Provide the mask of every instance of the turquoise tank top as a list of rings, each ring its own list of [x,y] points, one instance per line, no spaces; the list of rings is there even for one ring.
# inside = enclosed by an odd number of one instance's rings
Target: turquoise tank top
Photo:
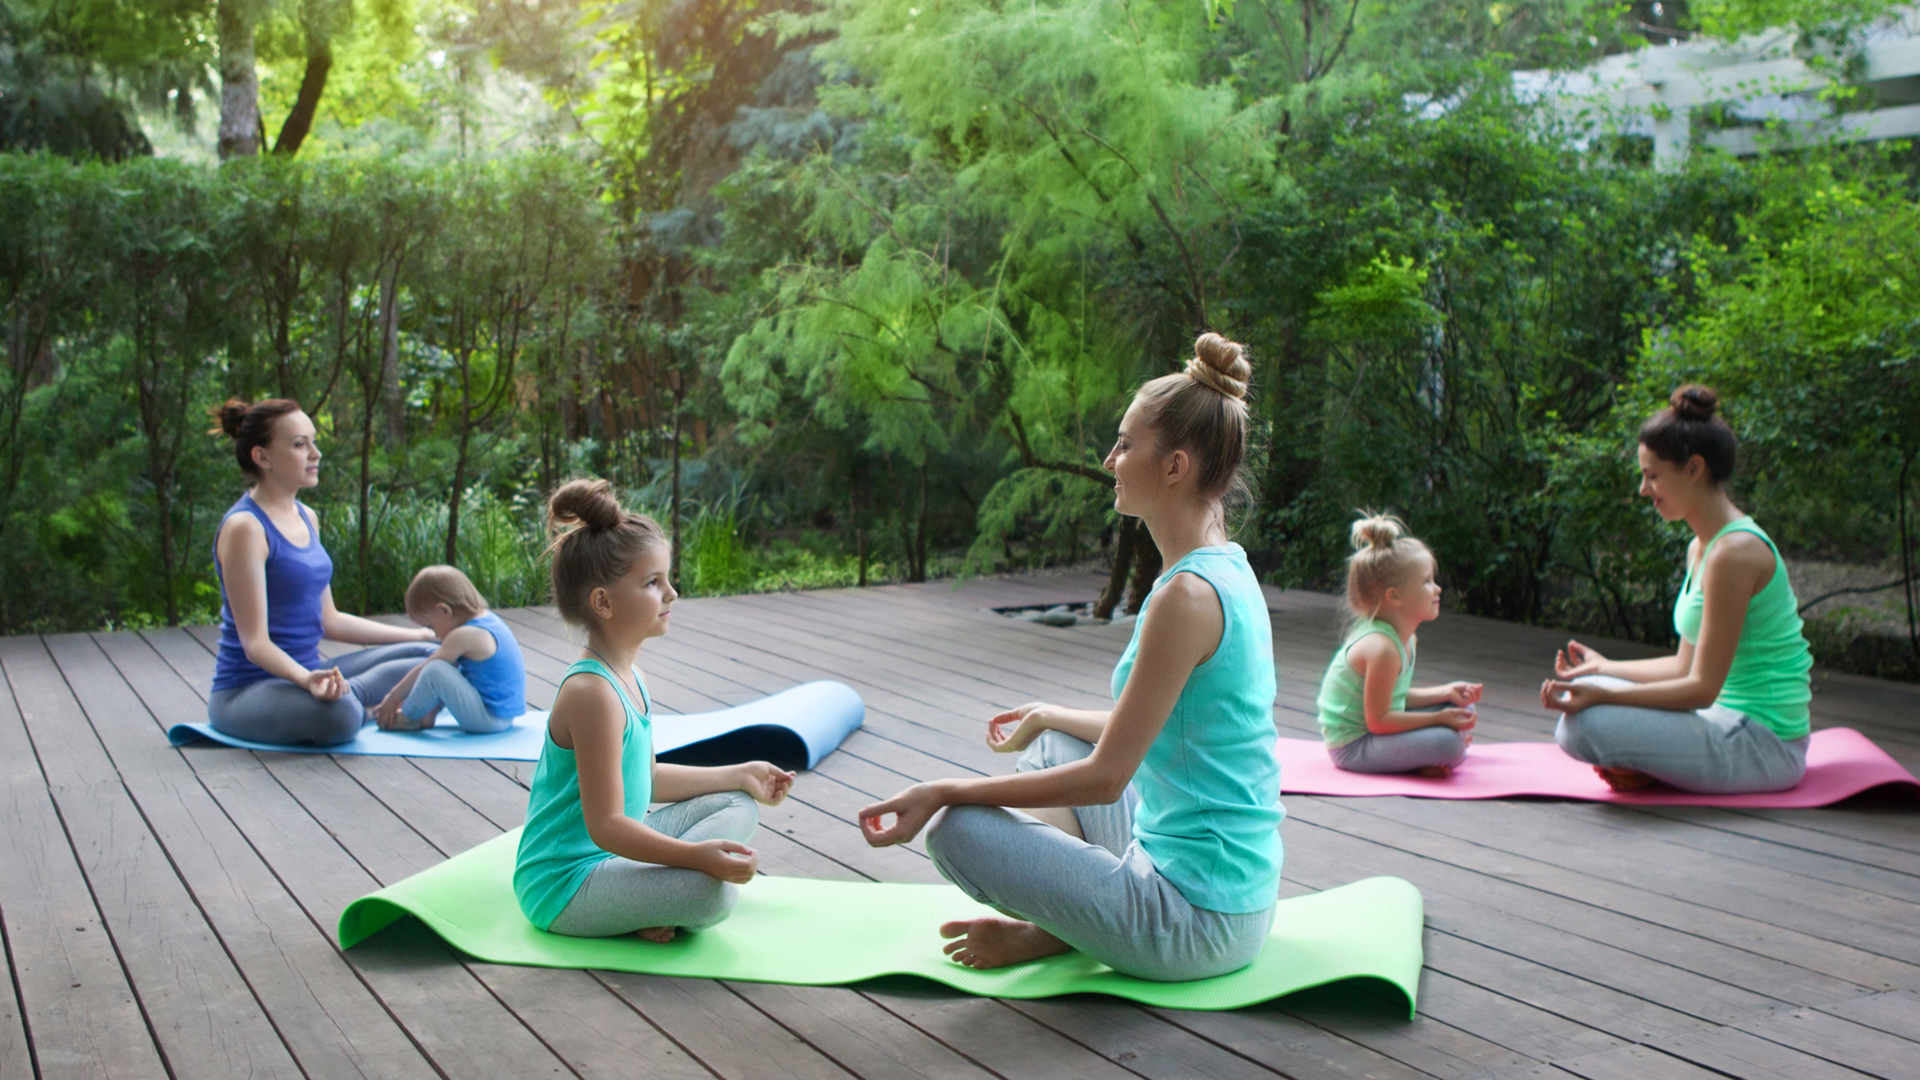
[[[469,620],[466,624],[482,629],[495,639],[495,653],[485,660],[461,659],[456,666],[480,695],[490,715],[500,719],[515,720],[527,711],[524,658],[516,638],[502,619],[495,613],[488,611]]]
[[[1351,648],[1370,634],[1382,634],[1392,641],[1400,657],[1401,667],[1392,690],[1389,711],[1403,711],[1413,676],[1414,663],[1407,645],[1402,642],[1390,624],[1383,620],[1371,619],[1359,625],[1336,652],[1323,679],[1317,703],[1318,717],[1325,744],[1331,749],[1349,744],[1368,734],[1364,706],[1364,679],[1348,662]]]
[[[547,931],[594,869],[613,855],[596,845],[586,829],[581,803],[575,752],[557,746],[548,729],[532,781],[527,815],[518,849],[512,885],[522,911],[537,928]],[[644,820],[650,803],[652,752],[649,698],[638,670],[633,671],[635,685],[641,689],[643,709],[637,709],[611,671],[597,660],[585,659],[570,665],[561,682],[583,671],[606,679],[616,690],[625,711],[621,766],[625,813],[636,820]]]
[[[1772,539],[1748,516],[1725,525],[1703,548],[1698,562],[1690,567],[1674,610],[1674,629],[1684,641],[1697,644],[1704,613],[1704,588],[1698,571],[1717,540],[1731,532],[1747,532],[1761,538],[1774,553],[1775,571],[1766,585],[1750,599],[1729,673],[1715,704],[1738,712],[1762,724],[1784,741],[1810,734],[1810,683],[1811,655],[1786,567]]]
[[[1219,598],[1223,615],[1222,636],[1212,656],[1195,668],[1132,781],[1140,799],[1134,822],[1134,836],[1159,870],[1195,907],[1236,914],[1264,911],[1276,902],[1283,854],[1278,828],[1285,814],[1279,802],[1280,778],[1273,713],[1277,692],[1269,613],[1258,582],[1239,544],[1198,548],[1166,570],[1147,597],[1133,635],[1113,673],[1112,692],[1118,700],[1137,658],[1140,631],[1159,587],[1179,573],[1191,573],[1210,584]]]

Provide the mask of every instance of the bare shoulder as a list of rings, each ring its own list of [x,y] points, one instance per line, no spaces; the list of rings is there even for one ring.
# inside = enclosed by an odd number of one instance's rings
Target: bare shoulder
[[[556,743],[568,750],[577,749],[581,736],[601,729],[614,730],[624,723],[624,710],[611,684],[605,678],[589,675],[566,678],[557,692],[549,719],[549,730]]]
[[[258,518],[250,513],[233,513],[223,520],[218,529],[216,549],[223,559],[238,555],[258,553],[264,556],[268,546],[265,530]]]
[[[494,647],[494,639],[485,629],[470,625],[461,625],[448,633],[445,643],[453,646],[463,656],[473,656],[482,652],[491,652]],[[568,680],[569,685],[579,680]],[[593,680],[600,683],[604,685],[604,680]]]
[[[1367,634],[1354,643],[1347,653],[1349,666],[1358,672],[1370,669],[1375,665],[1384,665],[1397,673],[1401,663],[1400,655],[1393,643],[1383,633],[1374,632]]]
[[[1770,574],[1774,564],[1774,549],[1762,538],[1750,532],[1740,531],[1726,535],[1713,545],[1707,556],[1706,565],[1710,571],[1761,574]]]
[[[1179,620],[1210,615],[1218,620],[1222,609],[1222,604],[1213,586],[1197,574],[1183,571],[1174,575],[1162,585],[1155,595],[1156,602],[1150,610],[1150,616],[1164,611]]]

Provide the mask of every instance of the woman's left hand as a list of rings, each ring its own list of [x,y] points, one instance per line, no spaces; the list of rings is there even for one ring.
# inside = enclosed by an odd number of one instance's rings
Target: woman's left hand
[[[944,804],[934,784],[922,783],[909,787],[891,799],[860,809],[858,817],[862,835],[871,847],[881,847],[907,843],[914,839]],[[897,820],[890,826],[884,825],[883,818],[894,814]]]
[[[1563,681],[1550,679],[1544,681],[1541,688],[1541,702],[1544,708],[1571,715],[1609,700],[1610,694],[1605,688],[1588,683]]]
[[[795,779],[795,773],[781,769],[767,761],[752,761],[739,766],[740,776],[738,789],[750,795],[759,803],[770,806],[777,805],[789,794]]]

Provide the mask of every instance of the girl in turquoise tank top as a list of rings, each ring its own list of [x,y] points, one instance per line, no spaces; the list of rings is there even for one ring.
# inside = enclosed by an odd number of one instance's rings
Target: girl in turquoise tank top
[[[1461,681],[1433,687],[1412,687],[1417,628],[1441,614],[1434,556],[1422,542],[1404,534],[1404,525],[1391,516],[1364,516],[1352,526],[1351,538],[1355,551],[1348,561],[1347,605],[1355,621],[1329,665],[1318,697],[1318,716],[1326,747],[1338,768],[1363,773],[1417,772],[1432,777],[1445,777],[1465,758],[1483,685]]]
[[[1632,790],[1659,781],[1687,791],[1721,794],[1779,791],[1796,785],[1804,774],[1809,724],[1811,658],[1785,565],[1770,537],[1729,499],[1724,486],[1734,471],[1738,448],[1732,429],[1714,415],[1718,398],[1706,387],[1684,386],[1673,393],[1670,406],[1644,424],[1639,437],[1640,492],[1666,521],[1685,520],[1695,534],[1673,622],[1681,644],[1673,657],[1617,662],[1573,641],[1556,657],[1556,678],[1542,683],[1542,705],[1561,713],[1555,740],[1572,756],[1589,763],[1615,790]]]
[[[652,519],[622,510],[605,481],[582,479],[564,484],[549,500],[548,519],[559,534],[551,548],[554,600],[566,622],[587,632],[584,656],[569,668],[557,693],[533,781],[512,884],[526,918],[542,930],[586,938],[636,933],[656,943],[719,923],[731,913],[739,886],[753,879],[758,857],[746,843],[758,825],[757,803],[778,804],[791,788],[794,775],[763,761],[713,769],[655,763],[652,752],[650,703],[635,663],[644,642],[667,632],[676,593],[669,579],[670,547]],[[653,801],[670,804],[649,814]]]
[[[1146,383],[1127,410],[1105,467],[1115,475],[1115,509],[1145,523],[1167,568],[1153,586],[1112,679],[1113,709],[1083,710],[1030,702],[989,719],[985,739],[995,750],[1021,754],[1015,775],[921,783],[859,812],[862,832],[872,846],[904,843],[931,825],[926,844],[938,870],[972,897],[1013,916],[953,921],[938,928],[955,962],[988,969],[1076,949],[1130,976],[1181,981],[1234,971],[1252,961],[1267,941],[1281,868],[1279,777],[1272,713],[1276,690],[1270,621],[1263,594],[1241,548],[1227,540],[1223,504],[1236,484],[1245,444],[1247,363],[1239,346],[1210,333],[1201,338],[1186,371]]]

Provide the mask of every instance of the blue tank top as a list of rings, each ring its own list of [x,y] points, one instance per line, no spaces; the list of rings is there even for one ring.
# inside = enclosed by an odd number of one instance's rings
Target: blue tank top
[[[598,864],[615,856],[595,844],[585,825],[580,796],[576,754],[552,741],[550,726],[545,732],[541,755],[531,780],[528,809],[517,853],[512,883],[522,912],[538,929],[548,930]],[[604,678],[613,686],[625,711],[621,763],[624,813],[635,820],[645,819],[651,797],[652,745],[648,693],[637,669],[630,669],[642,696],[642,708],[637,709],[616,677],[598,660],[586,659],[571,664],[560,683],[583,671]]]
[[[495,653],[486,660],[459,659],[457,667],[480,695],[490,714],[499,719],[516,719],[526,712],[526,686],[524,660],[516,639],[502,619],[489,610],[464,624],[486,630],[496,641]]]
[[[269,640],[310,671],[322,667],[319,645],[323,635],[321,599],[330,582],[334,566],[322,543],[316,521],[304,506],[295,503],[311,534],[307,545],[297,546],[287,540],[248,492],[229,509],[221,523],[244,511],[261,521],[268,543],[265,576]],[[238,688],[275,677],[253,663],[245,653],[226,594],[223,572],[218,564],[218,530],[215,535],[215,565],[221,588],[221,630],[212,690],[216,692]]]
[[[1283,854],[1278,828],[1283,817],[1273,712],[1277,691],[1270,618],[1258,581],[1239,544],[1199,548],[1172,565],[1156,582],[1111,680],[1116,701],[1126,685],[1137,656],[1140,631],[1159,587],[1180,572],[1192,573],[1208,583],[1219,597],[1223,615],[1222,635],[1214,654],[1194,669],[1133,780],[1140,798],[1133,833],[1156,867],[1195,906],[1225,913],[1262,912],[1276,902]]]

